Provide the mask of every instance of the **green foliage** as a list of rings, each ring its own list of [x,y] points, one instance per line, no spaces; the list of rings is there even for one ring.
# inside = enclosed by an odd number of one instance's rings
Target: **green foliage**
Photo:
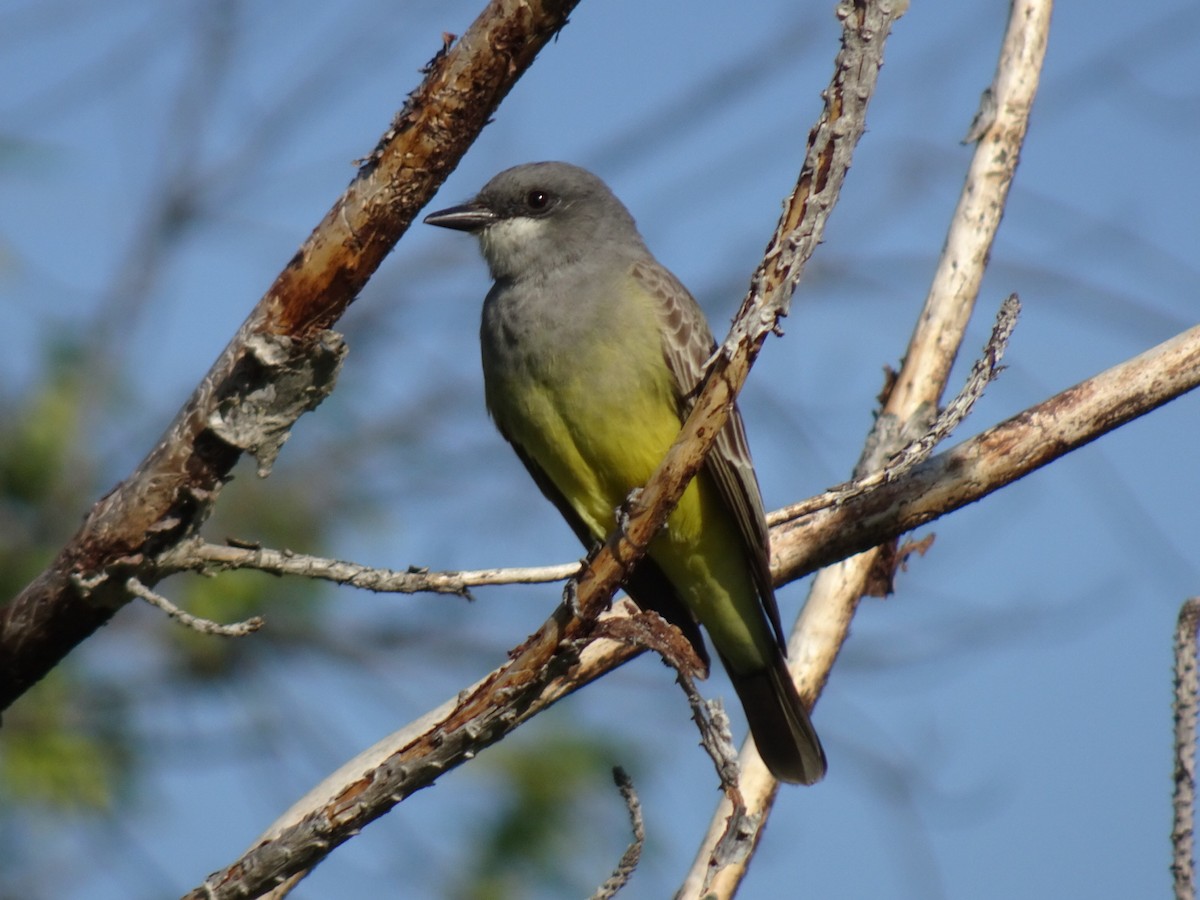
[[[72,656],[6,711],[0,733],[0,825],[11,825],[27,812],[112,811],[138,794],[136,749],[144,739],[133,724],[134,684],[98,676],[84,657]],[[104,487],[93,483],[97,462],[87,456],[95,444],[82,439],[87,407],[96,400],[83,372],[89,363],[75,346],[63,341],[44,356],[45,374],[26,396],[0,396],[0,601],[17,594],[52,558]],[[311,639],[319,616],[320,587],[300,579],[276,580],[256,573],[226,573],[214,578],[183,576],[164,581],[158,588],[191,613],[221,621],[234,621],[265,613],[273,626],[255,637],[253,649],[245,641],[200,635],[162,616],[147,630],[145,616],[118,615],[103,635],[111,642],[135,628],[138,644],[147,649],[144,666],[161,661],[172,677],[163,680],[161,671],[143,672],[141,677],[176,686],[182,704],[187,686],[235,677],[246,655],[274,642]],[[270,545],[308,549],[320,545],[326,520],[319,493],[299,483],[305,476],[263,481],[252,475],[227,487],[210,528],[216,533],[260,540]]]
[[[0,396],[0,597],[10,597],[43,567],[78,516],[88,467],[77,450],[80,414],[83,400],[76,354],[64,344],[49,355],[46,377],[28,396],[19,398]]]
[[[32,506],[47,500],[58,486],[75,435],[77,420],[77,387],[70,378],[55,378],[42,386],[13,417],[13,427],[3,433],[0,443],[0,488],[8,500]]]
[[[0,792],[5,798],[5,809],[22,806],[70,811],[110,811],[127,791],[134,768],[135,755],[127,726],[127,709],[120,693],[95,681],[85,685],[62,665],[43,680],[5,714],[4,728],[0,733]]]
[[[77,521],[88,491],[91,466],[79,439],[85,395],[79,347],[61,339],[45,356],[45,376],[34,390],[24,397],[0,396],[0,597],[6,598],[18,592],[52,558]],[[0,790],[8,815],[22,808],[109,812],[127,792],[133,770],[133,753],[125,699],[115,686],[73,664],[64,664],[36,685],[6,713],[0,731]]]

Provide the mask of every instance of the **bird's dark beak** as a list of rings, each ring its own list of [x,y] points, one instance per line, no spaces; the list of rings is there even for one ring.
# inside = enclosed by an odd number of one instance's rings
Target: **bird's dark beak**
[[[434,212],[426,216],[423,221],[427,224],[468,232],[477,232],[497,221],[498,217],[492,210],[477,202],[473,201],[465,204]]]

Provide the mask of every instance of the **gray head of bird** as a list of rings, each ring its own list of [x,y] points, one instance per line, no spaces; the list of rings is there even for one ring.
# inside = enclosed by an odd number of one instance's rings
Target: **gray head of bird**
[[[632,216],[601,179],[584,169],[564,162],[536,162],[510,168],[493,177],[473,199],[464,204],[429,214],[426,223],[476,234],[494,280],[541,278],[574,264],[598,261],[611,255],[640,255],[646,252]]]

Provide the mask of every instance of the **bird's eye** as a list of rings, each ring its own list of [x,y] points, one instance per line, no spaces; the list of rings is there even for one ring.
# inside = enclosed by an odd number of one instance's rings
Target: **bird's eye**
[[[551,199],[549,194],[541,190],[535,189],[529,191],[526,196],[525,201],[528,208],[534,211],[541,211],[547,208]]]

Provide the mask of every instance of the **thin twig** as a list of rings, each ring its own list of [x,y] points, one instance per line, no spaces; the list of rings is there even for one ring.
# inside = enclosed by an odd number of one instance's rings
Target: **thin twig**
[[[677,681],[685,694],[692,712],[692,717],[700,733],[701,744],[712,760],[723,792],[736,803],[740,802],[739,775],[736,749],[733,742],[729,720],[720,701],[706,701],[699,692],[692,678],[682,670],[677,672]]]
[[[187,627],[202,634],[232,637],[241,637],[246,636],[260,629],[264,623],[264,618],[256,616],[241,622],[225,625],[186,612],[162,595],[155,592],[143,584],[136,577],[130,577],[125,581],[125,586],[129,593],[142,599],[161,610]]]
[[[894,480],[928,458],[933,449],[948,437],[968,415],[982,396],[987,386],[998,377],[1003,368],[1000,364],[1007,349],[1008,342],[1016,325],[1020,310],[1020,303],[1016,294],[1010,294],[1003,302],[981,356],[975,361],[963,387],[955,397],[939,414],[925,435],[896,453],[883,471],[886,480]]]
[[[1192,597],[1181,606],[1175,636],[1175,692],[1174,707],[1175,753],[1172,844],[1173,852],[1172,870],[1176,900],[1195,900],[1194,866],[1195,782],[1199,678],[1197,672],[1197,628],[1200,623],[1200,597]]]
[[[620,766],[613,768],[613,778],[624,801],[629,815],[633,839],[622,856],[616,868],[612,874],[592,896],[589,900],[609,900],[628,883],[640,860],[645,840],[645,831],[640,802],[630,777]]]
[[[469,597],[469,588],[488,585],[547,583],[566,579],[577,573],[582,565],[578,562],[536,567],[519,567],[441,572],[436,572],[414,567],[404,571],[373,567],[351,562],[268,548],[222,545],[194,538],[182,542],[158,560],[160,566],[169,571],[194,571],[206,573],[216,570],[250,569],[281,576],[286,575],[321,579],[376,592],[413,593],[422,592],[447,593]]]
[[[749,860],[760,836],[759,820],[749,815],[740,787],[741,770],[727,715],[720,701],[706,701],[696,687],[692,679],[680,671],[677,680],[686,696],[692,711],[692,717],[700,732],[702,746],[713,761],[724,796],[724,807],[729,810],[720,839],[713,850],[708,875],[714,875],[727,865],[734,864],[739,860]],[[707,891],[709,886],[707,878],[701,892],[702,897]]]
[[[1020,304],[1016,294],[1011,294],[1002,304],[982,354],[974,363],[962,389],[937,417],[925,433],[896,452],[884,467],[769,514],[767,522],[771,525],[810,514],[820,509],[840,504],[882,485],[894,481],[928,458],[931,452],[962,423],[982,396],[987,385],[994,381],[1003,368],[1000,364],[1020,312]]]

